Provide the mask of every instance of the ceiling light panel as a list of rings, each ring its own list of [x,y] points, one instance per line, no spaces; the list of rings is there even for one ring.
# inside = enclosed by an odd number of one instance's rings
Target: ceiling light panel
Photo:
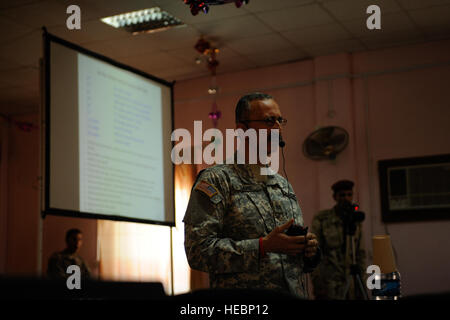
[[[158,7],[151,8],[135,11],[102,18],[101,21],[115,28],[122,28],[131,33],[134,34],[155,32],[165,30],[169,28],[180,26],[184,26],[185,24],[177,18],[167,12],[162,10]]]

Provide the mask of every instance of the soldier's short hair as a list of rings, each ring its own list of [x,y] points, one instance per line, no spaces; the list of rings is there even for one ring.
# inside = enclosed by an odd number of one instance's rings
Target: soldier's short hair
[[[73,236],[77,236],[75,235],[83,233],[81,231],[81,230],[75,228],[68,230],[66,233],[66,241],[67,241]]]
[[[348,190],[352,190],[355,183],[349,180],[339,180],[331,186],[331,188],[333,191],[333,195],[336,195],[339,191]]]
[[[255,100],[261,100],[274,99],[271,95],[263,93],[258,92],[254,92],[243,96],[241,97],[236,106],[235,113],[235,119],[236,123],[244,122],[247,118],[251,110],[251,108],[250,103]]]

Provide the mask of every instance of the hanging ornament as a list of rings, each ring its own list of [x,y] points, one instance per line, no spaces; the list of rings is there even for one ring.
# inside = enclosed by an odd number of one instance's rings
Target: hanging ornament
[[[215,129],[217,126],[218,121],[221,117],[221,112],[222,111],[218,110],[216,101],[214,100],[213,104],[212,105],[212,110],[209,114],[209,117],[212,121]]]
[[[209,49],[208,68],[213,76],[217,75],[216,74],[216,69],[219,64],[219,62],[216,58],[216,55],[219,51],[219,49],[215,48],[211,48],[213,49]]]
[[[217,96],[219,89],[216,83],[216,77],[213,73],[211,81],[211,85],[207,92],[212,95],[213,95],[213,99],[212,108],[211,112],[209,114],[209,118],[212,120],[214,128],[217,128],[217,125],[218,121],[221,117],[221,112],[218,108],[217,103]]]
[[[217,54],[219,53],[219,49],[212,46],[210,42],[206,40],[201,36],[194,47],[202,56],[206,57],[207,67],[211,74],[211,84],[208,90],[208,94],[213,95],[213,100],[212,109],[208,116],[212,121],[215,129],[217,127],[218,121],[221,117],[221,111],[218,110],[217,101],[217,95],[219,91],[219,88],[216,83],[216,70],[220,62],[217,59]],[[199,56],[195,59],[196,64],[201,64],[202,60]]]
[[[239,9],[244,3],[247,4],[249,3],[249,0],[183,0],[185,4],[189,6],[190,8],[191,14],[195,16],[201,11],[206,14],[209,12],[209,6],[214,5],[221,5],[234,2],[235,6]]]
[[[210,49],[210,45],[209,41],[207,41],[202,37],[200,37],[200,38],[197,42],[194,47],[196,50],[202,54],[206,54],[207,50]]]

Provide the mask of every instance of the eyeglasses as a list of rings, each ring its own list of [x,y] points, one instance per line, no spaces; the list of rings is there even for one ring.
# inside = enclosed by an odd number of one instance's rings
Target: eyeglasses
[[[261,120],[246,120],[242,122],[264,122],[267,126],[272,127],[278,122],[280,125],[285,126],[287,123],[287,119],[280,117],[271,117]]]

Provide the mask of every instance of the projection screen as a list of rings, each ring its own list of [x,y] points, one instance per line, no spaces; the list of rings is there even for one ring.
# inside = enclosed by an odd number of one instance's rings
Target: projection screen
[[[43,118],[45,122],[43,155],[44,175],[43,215],[50,214],[89,218],[118,220],[168,225],[174,226],[174,191],[173,166],[170,156],[172,145],[170,137],[173,127],[172,115],[173,105],[173,84],[107,58],[44,32],[44,97],[45,105]]]

